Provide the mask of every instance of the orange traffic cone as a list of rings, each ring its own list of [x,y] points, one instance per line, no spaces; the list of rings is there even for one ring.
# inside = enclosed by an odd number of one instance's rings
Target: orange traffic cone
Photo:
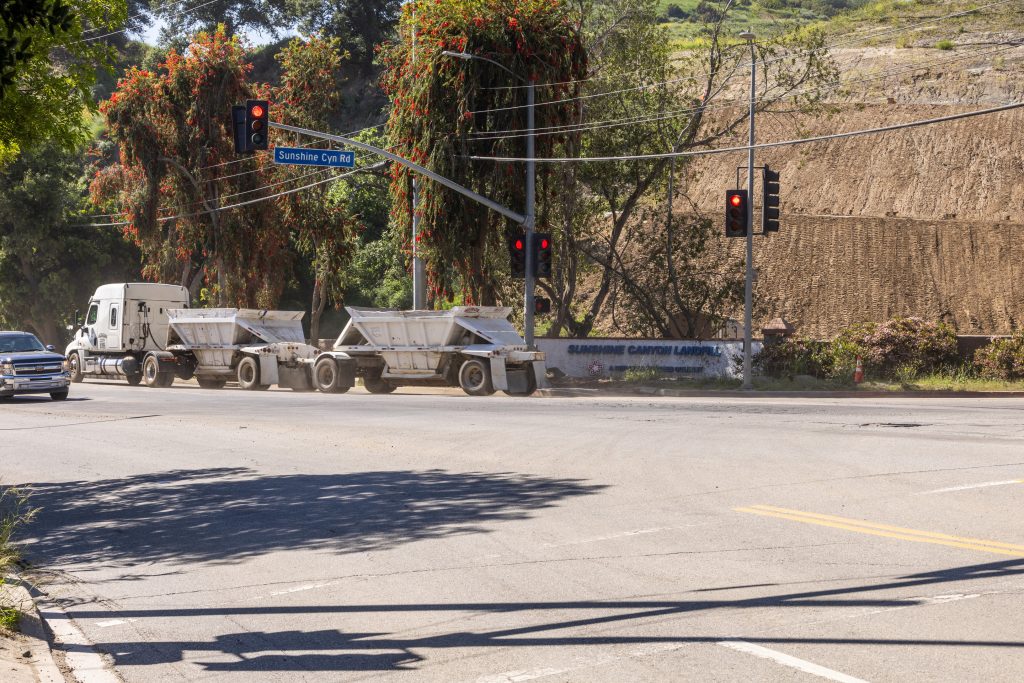
[[[855,384],[863,383],[864,376],[863,365],[861,357],[857,355],[855,370],[853,380]]]

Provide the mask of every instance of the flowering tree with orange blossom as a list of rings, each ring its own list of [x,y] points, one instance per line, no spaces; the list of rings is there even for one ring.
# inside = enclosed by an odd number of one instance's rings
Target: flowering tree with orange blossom
[[[473,132],[526,128],[526,89],[505,70],[483,61],[452,59],[444,51],[466,52],[493,60],[526,81],[566,84],[538,92],[537,127],[552,126],[570,121],[573,105],[555,103],[577,93],[579,84],[569,83],[584,76],[588,61],[568,6],[560,0],[421,0],[404,5],[398,39],[381,49],[385,72],[382,85],[393,103],[386,131],[395,152],[502,204],[523,211],[525,186],[523,166],[470,161],[466,157],[473,154],[523,156],[524,138],[481,141],[470,136]],[[512,301],[512,289],[502,293],[500,272],[508,269],[503,236],[514,227],[507,219],[477,203],[431,181],[421,181],[419,211],[422,215],[419,249],[427,261],[429,293],[435,301],[459,297],[466,302],[492,304],[503,298]],[[392,218],[403,234],[411,234],[411,173],[394,164],[391,173]],[[557,155],[570,136],[545,136],[537,142],[537,156]],[[552,195],[538,182],[538,216],[543,217]]]

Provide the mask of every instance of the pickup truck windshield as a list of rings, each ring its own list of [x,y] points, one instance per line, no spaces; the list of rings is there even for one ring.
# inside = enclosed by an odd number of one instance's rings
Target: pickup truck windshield
[[[0,336],[0,353],[12,353],[38,351],[44,351],[46,350],[42,343],[33,335],[29,334],[21,334],[19,335],[6,335]]]

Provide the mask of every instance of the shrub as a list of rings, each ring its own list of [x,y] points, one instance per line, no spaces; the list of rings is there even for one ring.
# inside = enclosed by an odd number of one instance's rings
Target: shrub
[[[660,371],[657,367],[649,366],[630,367],[623,373],[623,379],[628,382],[636,382],[653,381],[659,379],[660,375]]]
[[[1020,331],[1011,337],[1002,339],[994,339],[975,353],[974,361],[980,375],[987,378],[1007,380],[1013,380],[1024,379],[1024,331]]]
[[[858,355],[862,358],[866,372],[876,377],[896,377],[903,381],[923,373],[932,372],[957,364],[958,358],[956,335],[949,326],[942,323],[930,323],[917,318],[897,318],[883,323],[858,323],[845,328],[832,341],[788,340],[766,347],[755,359],[758,369],[764,374],[774,377],[790,377],[801,374],[830,379],[847,379],[852,378]]]
[[[954,47],[954,43],[950,40],[944,39],[936,42],[936,48],[940,50],[952,50]]]

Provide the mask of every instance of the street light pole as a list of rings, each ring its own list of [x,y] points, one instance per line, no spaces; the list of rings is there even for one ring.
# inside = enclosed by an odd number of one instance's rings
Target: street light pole
[[[496,66],[527,86],[527,98],[526,175],[524,220],[526,257],[525,262],[524,301],[524,338],[529,349],[534,347],[536,255],[533,242],[535,225],[535,191],[536,169],[535,145],[536,141],[535,122],[535,85],[533,81],[525,79],[501,64],[489,58],[464,52],[458,52],[445,50],[440,53],[446,56],[465,60],[474,59],[487,62]]]
[[[754,43],[755,34],[748,30],[739,34],[739,37],[749,43],[751,55],[751,70],[749,116],[748,182],[747,220],[745,285],[744,300],[744,333],[743,378],[742,389],[752,390],[752,315],[753,265],[753,239],[754,223],[753,218],[755,121],[756,77],[756,57]]]
[[[411,219],[412,227],[413,282],[413,310],[426,310],[426,278],[425,263],[422,257],[419,242],[420,223],[419,194],[419,178],[414,175],[412,179],[412,215]],[[414,4],[413,15],[413,21],[411,41],[412,47],[412,65],[416,63],[416,16]]]
[[[535,165],[535,85],[531,79],[527,88],[527,124],[528,134],[526,140],[526,167],[525,208],[524,213],[526,217],[525,228],[526,260],[525,258],[524,333],[525,343],[530,349],[534,346],[536,250],[534,243],[535,217],[535,182],[536,178]]]

